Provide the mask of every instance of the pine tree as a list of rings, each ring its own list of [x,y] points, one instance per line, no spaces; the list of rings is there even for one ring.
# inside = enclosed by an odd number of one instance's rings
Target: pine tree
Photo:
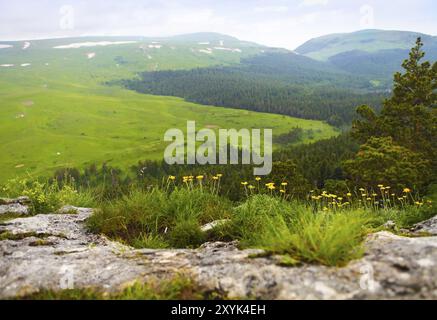
[[[425,55],[422,49],[423,43],[419,37],[415,47],[411,50],[409,58],[403,62],[404,73],[397,72],[394,76],[394,88],[392,97],[384,102],[384,106],[379,116],[368,106],[360,106],[357,111],[361,119],[354,122],[352,136],[361,143],[365,143],[373,137],[390,137],[394,145],[400,146],[420,155],[424,159],[429,161],[431,170],[435,176],[437,169],[437,62],[433,65],[429,62],[421,62]],[[432,181],[434,177],[426,177]]]

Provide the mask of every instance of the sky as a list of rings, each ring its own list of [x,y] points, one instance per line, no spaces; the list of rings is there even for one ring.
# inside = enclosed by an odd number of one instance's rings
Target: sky
[[[0,0],[0,40],[24,40],[63,37],[101,35],[150,36],[167,36],[198,32],[216,32],[234,36],[242,40],[252,41],[265,45],[293,49],[310,39],[327,34],[349,32],[365,29],[405,30],[437,35],[437,1],[433,0],[340,0],[67,0]]]

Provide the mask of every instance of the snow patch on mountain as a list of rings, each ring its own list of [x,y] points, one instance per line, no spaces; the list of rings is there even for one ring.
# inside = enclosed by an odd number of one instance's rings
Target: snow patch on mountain
[[[107,41],[101,41],[99,42],[89,42],[73,43],[68,45],[64,45],[53,47],[56,49],[76,49],[84,47],[94,47],[101,46],[120,45],[137,43],[137,41],[119,41],[115,42]]]

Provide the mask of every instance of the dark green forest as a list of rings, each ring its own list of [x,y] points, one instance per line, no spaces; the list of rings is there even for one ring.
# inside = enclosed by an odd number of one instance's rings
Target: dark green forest
[[[291,53],[266,53],[262,55],[243,60],[241,64],[236,66],[196,69],[184,71],[162,71],[141,73],[139,79],[127,80],[122,82],[126,87],[141,93],[181,97],[188,101],[202,104],[244,109],[254,111],[287,115],[306,119],[323,120],[338,127],[348,126],[355,117],[355,106],[369,102],[377,108],[387,93],[382,90],[377,90],[371,85],[370,78],[361,77],[339,71],[330,65]]]

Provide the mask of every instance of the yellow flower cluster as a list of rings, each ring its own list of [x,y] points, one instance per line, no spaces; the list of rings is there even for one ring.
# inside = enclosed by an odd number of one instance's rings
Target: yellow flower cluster
[[[329,210],[332,208],[340,208],[345,206],[349,206],[369,208],[377,210],[404,207],[409,205],[413,205],[421,207],[425,205],[432,206],[432,201],[420,199],[416,196],[414,196],[411,188],[404,188],[401,195],[397,196],[394,192],[391,191],[392,187],[379,184],[377,190],[379,189],[379,193],[374,191],[363,188],[358,188],[358,201],[355,202],[352,192],[348,192],[343,195],[332,194],[325,191],[323,191],[320,195],[316,194],[314,190],[310,192],[308,200],[309,199],[315,209],[325,211],[325,208]]]
[[[276,190],[284,199],[287,197],[287,190],[288,182],[282,182],[278,187],[275,182],[270,182],[265,184],[266,189],[262,189],[261,186],[262,177],[256,177],[255,179],[256,183],[254,184],[250,184],[250,183],[246,181],[242,181],[241,184],[244,188],[247,196],[254,194],[254,190],[256,190],[260,193],[263,193],[263,190],[267,190],[272,196]]]

